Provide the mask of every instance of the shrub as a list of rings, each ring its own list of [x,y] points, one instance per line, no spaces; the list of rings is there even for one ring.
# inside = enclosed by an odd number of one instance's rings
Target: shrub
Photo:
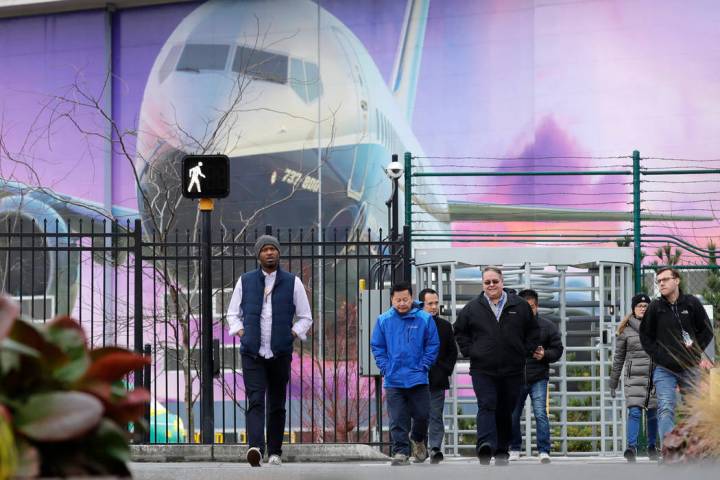
[[[127,425],[141,417],[149,400],[149,392],[143,389],[127,390],[122,381],[130,372],[142,368],[150,361],[146,358],[121,348],[107,347],[89,350],[84,330],[77,322],[66,316],[58,317],[40,327],[17,318],[20,309],[7,297],[0,296],[0,434],[3,446],[0,450],[0,459],[6,456],[0,475],[24,477],[44,476],[99,475],[130,476],[126,465],[129,458]]]

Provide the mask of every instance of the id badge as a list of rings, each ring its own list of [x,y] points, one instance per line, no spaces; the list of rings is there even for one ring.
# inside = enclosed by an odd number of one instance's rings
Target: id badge
[[[687,331],[683,329],[682,332],[683,341],[684,345],[688,348],[692,347],[693,343],[693,339],[692,339]]]

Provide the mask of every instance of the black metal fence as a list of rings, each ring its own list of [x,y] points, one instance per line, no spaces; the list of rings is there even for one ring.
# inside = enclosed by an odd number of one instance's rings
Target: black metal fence
[[[62,313],[74,316],[84,328],[92,347],[116,345],[151,354],[152,366],[128,379],[129,384],[144,384],[153,396],[148,413],[149,431],[145,439],[151,443],[195,443],[200,441],[202,361],[201,338],[200,244],[199,232],[142,233],[140,222],[122,224],[107,222],[30,222],[16,217],[0,219],[0,289],[18,299],[24,316],[40,323]],[[379,444],[388,442],[387,422],[383,417],[379,377],[362,376],[359,367],[359,296],[364,289],[385,289],[394,279],[410,274],[408,236],[389,238],[382,231],[290,230],[266,228],[281,240],[281,267],[297,275],[305,286],[315,319],[306,341],[297,341],[293,357],[287,404],[286,441],[290,443],[343,442]],[[234,285],[242,273],[258,268],[253,251],[255,240],[264,231],[238,232],[224,230],[212,232],[212,281],[214,408],[215,443],[245,443],[245,399],[238,338],[228,335],[225,316]]]

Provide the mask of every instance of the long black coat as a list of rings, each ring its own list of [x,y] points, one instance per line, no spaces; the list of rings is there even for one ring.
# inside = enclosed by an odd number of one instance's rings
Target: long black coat
[[[455,342],[452,324],[441,317],[435,316],[434,318],[438,332],[440,344],[438,356],[436,362],[431,368],[429,372],[429,389],[432,391],[449,389],[449,382],[448,377],[452,375],[458,354],[458,350]]]
[[[538,324],[528,303],[511,291],[506,289],[508,297],[498,321],[483,293],[473,299],[462,309],[454,326],[455,334],[459,349],[464,356],[470,358],[470,369],[490,376],[521,375],[526,361],[539,344],[539,331]]]
[[[563,353],[564,349],[561,336],[559,331],[555,324],[551,321],[538,316],[537,319],[539,326],[539,345],[543,346],[545,353],[542,360],[536,360],[532,357],[527,360],[526,366],[525,383],[530,384],[540,380],[549,378],[549,365],[559,360]]]

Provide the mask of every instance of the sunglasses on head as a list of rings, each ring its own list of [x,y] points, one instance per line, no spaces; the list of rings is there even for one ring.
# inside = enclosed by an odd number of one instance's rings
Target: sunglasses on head
[[[500,282],[500,280],[496,279],[490,279],[492,280],[487,280],[483,281],[483,284],[486,285],[491,285],[499,284]]]

